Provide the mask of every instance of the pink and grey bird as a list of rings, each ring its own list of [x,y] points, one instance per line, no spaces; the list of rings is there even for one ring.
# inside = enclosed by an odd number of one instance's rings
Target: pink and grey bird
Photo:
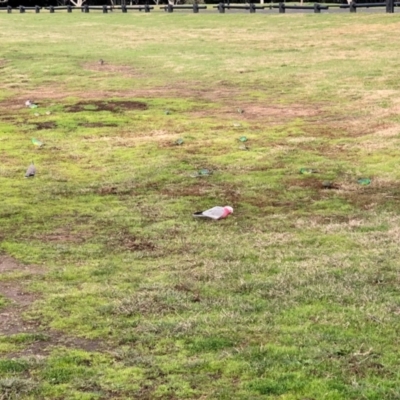
[[[36,108],[38,107],[37,104],[33,103],[31,100],[27,100],[25,103],[25,106],[31,108]]]
[[[223,219],[227,217],[231,214],[233,213],[233,208],[230,206],[217,206],[210,209],[203,211],[197,212],[193,214],[193,217],[208,218],[215,220]]]

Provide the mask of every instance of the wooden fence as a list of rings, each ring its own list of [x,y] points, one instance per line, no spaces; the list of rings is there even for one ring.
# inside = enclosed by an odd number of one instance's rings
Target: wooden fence
[[[328,6],[318,3],[311,5],[292,5],[282,2],[278,4],[262,5],[257,5],[252,2],[240,5],[221,2],[212,8],[217,9],[218,13],[224,13],[228,10],[240,10],[254,13],[258,10],[273,9],[277,9],[279,13],[286,13],[287,10],[309,10],[315,13],[321,13],[321,10],[328,10],[332,8],[349,9],[350,13],[354,13],[361,8],[373,8],[380,7],[385,8],[386,13],[394,13],[394,7],[400,5],[400,3],[393,0],[386,0],[385,2],[375,3],[357,3],[353,1],[349,4],[332,5]],[[155,8],[145,3],[144,5],[130,6],[125,5],[114,7],[108,5],[96,6],[83,5],[82,7],[75,7],[70,5],[58,7],[52,6],[43,8],[39,6],[29,7],[19,6],[17,9],[10,6],[4,8],[0,8],[0,11],[25,13],[27,11],[33,11],[39,14],[43,9],[53,13],[60,11],[66,11],[70,13],[76,9],[87,14],[91,11],[100,11],[104,13],[119,11],[126,14],[128,10],[139,11],[144,11],[146,14]],[[201,10],[207,9],[207,5],[200,5],[196,2],[192,5],[176,5],[168,4],[159,7],[170,14],[176,10],[192,10],[193,13],[197,13]]]

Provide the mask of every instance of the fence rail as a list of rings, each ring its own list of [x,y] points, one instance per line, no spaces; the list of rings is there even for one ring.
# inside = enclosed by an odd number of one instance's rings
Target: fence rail
[[[303,10],[314,10],[314,13],[320,13],[322,9],[323,10],[328,10],[329,6],[322,5],[318,3],[316,3],[312,6],[303,6],[291,5],[287,5],[284,3],[279,3],[279,5],[273,5],[272,8],[277,8],[279,9],[279,13],[285,13],[286,9]]]
[[[279,13],[286,13],[286,10],[312,10],[316,13],[321,13],[321,10],[328,10],[332,8],[349,9],[350,13],[355,13],[358,8],[372,8],[385,7],[386,13],[394,13],[394,7],[400,6],[400,2],[396,2],[393,0],[386,0],[385,2],[369,3],[358,3],[354,0],[349,4],[340,4],[327,6],[323,4],[317,3],[313,5],[292,5],[282,2],[278,4],[261,5],[257,5],[251,2],[241,5],[233,4],[222,2],[212,7],[218,10],[219,13],[225,13],[226,10],[239,10],[248,11],[254,14],[256,10],[277,9]],[[128,10],[149,12],[155,8],[147,4],[143,5],[131,6],[122,5],[117,7],[108,5],[98,6],[94,6],[84,5],[80,7],[70,6],[51,6],[43,8],[37,5],[33,7],[27,7],[20,5],[17,9],[10,6],[0,8],[0,12],[5,10],[8,14],[16,11],[23,14],[27,11],[33,11],[37,13],[44,9],[52,13],[59,11],[66,11],[70,13],[74,10],[79,10],[84,13],[88,13],[91,11],[102,11],[102,14],[119,10],[123,13],[127,13]],[[172,14],[175,10],[191,10],[195,13],[199,13],[200,10],[208,9],[206,5],[199,5],[196,1],[191,5],[175,5],[169,4],[160,6],[160,9]]]
[[[196,2],[192,4],[194,5],[174,5],[170,4],[163,6],[162,6],[159,8],[169,13],[171,13],[175,10],[174,9],[178,10],[191,9],[193,10],[193,13],[198,13],[200,9],[207,9],[207,6],[203,5],[200,5]]]

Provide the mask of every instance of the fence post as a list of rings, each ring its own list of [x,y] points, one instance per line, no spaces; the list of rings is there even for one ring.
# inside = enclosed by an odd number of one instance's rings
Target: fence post
[[[196,0],[193,4],[193,13],[199,13],[199,7],[197,2]]]
[[[167,11],[168,13],[172,13],[173,11],[173,5],[170,3],[168,3],[167,7]]]
[[[49,9],[50,13],[54,13],[54,6],[50,5],[52,6],[49,6]]]
[[[84,11],[85,13],[89,13],[90,9],[89,11],[89,7],[86,3],[86,5],[84,5]]]
[[[20,13],[25,13],[25,8],[23,6],[19,6]]]
[[[394,1],[392,0],[386,0],[386,13],[394,13]]]
[[[40,13],[40,6],[36,5],[35,8],[35,13]]]
[[[285,13],[285,4],[281,2],[280,4],[279,2],[279,13]]]
[[[256,8],[254,3],[252,2],[250,2],[249,5],[249,9],[250,13],[254,13],[256,12]]]
[[[220,13],[225,13],[225,7],[224,3],[220,2],[218,5],[219,14]]]
[[[150,11],[150,7],[147,1],[146,2],[144,8],[145,13],[149,13]]]
[[[67,12],[70,13],[72,12],[72,7],[73,6],[69,5],[67,7]]]
[[[103,13],[108,13],[107,5],[103,5],[102,8]]]
[[[7,7],[7,13],[12,13],[12,8],[9,4]]]
[[[350,3],[350,7],[349,8],[350,12],[356,12],[356,3],[355,1],[351,1]]]
[[[319,13],[321,12],[319,3],[314,3],[314,13]]]

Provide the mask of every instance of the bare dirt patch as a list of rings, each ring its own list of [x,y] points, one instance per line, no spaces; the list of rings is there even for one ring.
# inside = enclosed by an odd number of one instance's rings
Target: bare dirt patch
[[[311,176],[304,179],[305,178],[292,179],[292,178],[287,180],[286,183],[287,187],[292,188],[296,187],[303,188],[307,188],[312,189],[317,191],[322,190],[326,190],[331,189],[331,190],[340,188],[339,187],[339,185],[333,182],[331,187],[324,186],[324,182],[322,179],[315,176]]]
[[[191,81],[164,85],[156,87],[140,89],[126,90],[87,90],[83,91],[78,89],[72,90],[61,85],[57,87],[40,87],[33,91],[26,91],[18,93],[16,97],[0,102],[0,108],[12,109],[23,108],[26,100],[30,99],[41,106],[51,102],[58,101],[72,97],[89,100],[96,99],[123,98],[127,99],[136,97],[153,98],[164,98],[179,97],[197,99],[201,99],[209,101],[221,101],[233,99],[242,92],[234,88],[227,88],[219,87],[215,89],[207,87],[202,88],[202,82]]]
[[[64,226],[66,227],[59,228],[54,231],[50,233],[42,234],[36,234],[34,239],[40,240],[44,242],[52,242],[69,243],[78,244],[83,243],[91,236],[87,233],[79,232],[74,232],[72,227]]]
[[[38,297],[38,296],[28,292],[24,287],[25,283],[23,279],[19,279],[17,283],[15,280],[5,281],[0,281],[0,294],[8,300],[10,304],[0,310],[0,334],[11,334],[21,332],[32,329],[36,326],[35,322],[23,322],[21,316]],[[10,257],[6,256],[0,256],[0,273],[5,276],[9,273],[18,272],[22,272],[28,274],[39,274],[43,272],[39,267],[28,265],[23,265],[18,263]]]
[[[382,138],[389,138],[397,136],[400,134],[400,128],[399,124],[392,124],[394,125],[385,129],[381,129],[374,132],[374,136]]]
[[[38,130],[53,129],[57,127],[57,126],[56,122],[52,121],[47,121],[45,122],[35,123],[36,129]]]
[[[321,109],[316,106],[296,105],[296,104],[285,106],[266,106],[255,103],[244,103],[237,100],[229,100],[224,103],[229,105],[217,110],[205,110],[195,111],[191,113],[194,117],[209,117],[214,116],[215,112],[218,111],[218,116],[223,119],[248,121],[267,120],[272,123],[279,123],[285,120],[296,118],[302,118],[313,117],[322,114]]]
[[[371,185],[362,185],[357,182],[357,177],[344,177],[332,183],[331,187],[324,187],[324,181],[316,176],[309,176],[311,177],[295,179],[291,178],[285,181],[288,188],[292,190],[301,189],[309,189],[310,193],[310,200],[315,201],[328,196],[330,192],[334,192],[336,197],[341,198],[361,211],[374,209],[378,207],[383,207],[397,211],[400,198],[400,186],[397,182],[378,178],[371,178]],[[289,203],[284,205],[289,207]]]
[[[49,353],[54,346],[63,346],[83,349],[89,351],[95,351],[101,349],[101,342],[82,338],[76,338],[67,336],[60,332],[47,329],[41,325],[40,321],[25,318],[24,315],[31,307],[34,302],[41,297],[35,293],[31,293],[26,289],[27,279],[18,278],[18,281],[12,279],[3,281],[0,281],[0,294],[10,303],[0,309],[0,336],[10,336],[23,333],[27,333],[34,334],[36,338],[23,349],[20,351],[7,354],[7,357],[18,357],[26,355],[42,356]],[[0,272],[3,276],[14,272],[23,272],[28,274],[35,275],[44,273],[43,269],[37,266],[20,264],[10,257],[2,255],[0,255]]]
[[[254,121],[258,120],[267,121],[271,124],[278,124],[289,119],[298,118],[306,118],[311,119],[324,114],[322,108],[316,105],[296,104],[267,106],[258,101],[251,102],[247,100],[242,101],[243,93],[235,87],[225,87],[221,86],[216,89],[202,87],[201,83],[191,82],[181,82],[183,83],[150,88],[120,91],[101,91],[95,90],[75,91],[65,88],[48,88],[44,87],[34,92],[28,92],[15,98],[7,99],[0,103],[0,110],[8,111],[24,108],[25,101],[29,98],[41,107],[55,102],[59,102],[68,97],[75,97],[82,100],[65,108],[67,112],[100,111],[122,112],[126,110],[145,110],[148,106],[143,102],[129,100],[133,98],[183,98],[207,104],[215,102],[215,108],[199,109],[189,113],[195,117],[217,117],[222,120]],[[128,99],[121,101],[107,101],[111,98],[117,98]],[[96,68],[100,69],[104,67],[99,64]]]
[[[133,190],[134,189],[130,186],[125,186],[121,185],[115,186],[106,185],[97,189],[97,193],[101,196],[120,195],[132,194]]]
[[[308,136],[318,138],[322,137],[327,138],[335,138],[342,137],[355,138],[373,134],[374,136],[382,131],[382,136],[386,135],[388,136],[392,135],[394,125],[395,124],[381,121],[372,121],[369,117],[361,116],[356,118],[343,116],[339,117],[331,117],[327,115],[322,117],[317,123],[312,121],[305,126],[304,129]]]
[[[60,332],[52,331],[46,331],[39,335],[37,330],[35,332],[38,338],[21,350],[16,352],[8,353],[6,358],[13,358],[25,356],[31,356],[42,357],[48,355],[54,347],[60,346],[81,349],[90,352],[98,351],[103,349],[103,345],[100,341],[81,338],[71,337],[67,336]]]
[[[10,301],[11,304],[0,310],[0,334],[10,335],[9,334],[21,333],[35,329],[37,325],[36,322],[22,321],[21,316],[38,297],[25,291],[22,286],[20,286],[14,283],[10,283],[0,282],[0,294]]]
[[[393,123],[381,122],[380,121],[376,122],[371,121],[367,118],[361,118],[354,120],[343,121],[336,125],[343,130],[347,130],[347,137],[358,137],[365,136],[373,134],[378,131],[383,131],[388,129],[392,127]]]
[[[342,189],[346,189],[339,192],[345,199],[360,209],[369,210],[381,205],[387,207],[390,205],[398,210],[398,205],[400,198],[400,186],[398,182],[372,178],[371,184],[367,186],[363,186],[356,183],[346,185],[342,185]]]
[[[78,124],[81,126],[90,128],[103,127],[116,127],[119,125],[115,123],[110,123],[96,122],[92,122],[90,123],[86,123]]]
[[[18,263],[11,257],[3,255],[0,255],[0,273],[12,272],[17,271],[31,273],[38,273],[42,272],[42,269],[36,266],[29,265],[25,265]]]
[[[16,119],[12,116],[1,116],[0,119],[2,121],[13,121]]]
[[[303,105],[299,105],[293,104],[288,107],[268,106],[256,105],[258,104],[245,104],[240,107],[244,110],[242,114],[244,118],[253,119],[256,117],[273,117],[277,116],[285,118],[295,118],[299,117],[303,118],[306,117],[315,116],[321,113],[320,109],[316,107],[311,107]]]
[[[94,100],[92,101],[82,101],[70,106],[65,107],[65,111],[70,112],[74,112],[91,111],[96,112],[100,111],[121,112],[129,110],[145,110],[148,108],[146,103],[141,102],[137,101],[101,101]]]
[[[126,229],[121,229],[117,234],[110,236],[107,240],[107,245],[111,248],[122,248],[128,251],[134,252],[137,251],[142,251],[151,252],[156,250],[156,245],[148,239],[140,237],[133,235]]]
[[[114,195],[118,194],[118,187],[114,186],[106,186],[99,188],[99,190],[97,192],[98,194],[103,195]]]

